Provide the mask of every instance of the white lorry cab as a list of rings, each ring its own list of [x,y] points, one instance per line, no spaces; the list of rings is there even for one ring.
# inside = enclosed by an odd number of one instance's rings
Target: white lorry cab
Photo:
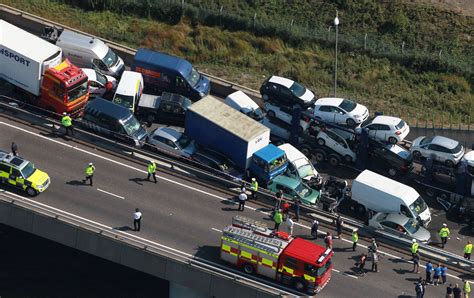
[[[364,170],[352,183],[351,196],[353,200],[367,209],[375,212],[394,213],[399,213],[411,218],[420,220],[426,227],[431,220],[431,216],[429,208],[421,196],[411,187],[368,170]]]
[[[287,158],[288,162],[288,166],[287,170],[285,174],[290,177],[301,180],[311,187],[320,186],[322,182],[322,178],[308,158],[296,148],[289,143],[285,143],[277,147],[285,151]]]
[[[45,27],[42,37],[55,44],[63,50],[64,57],[69,59],[74,65],[84,68],[93,68],[104,74],[119,78],[125,69],[124,61],[106,44],[100,39],[69,30],[49,27]]]
[[[252,118],[257,121],[261,122],[264,116],[262,111],[260,107],[248,96],[243,92],[239,90],[227,96],[224,101],[226,104],[248,116]]]
[[[131,71],[124,71],[118,85],[112,102],[116,103],[129,109],[133,112],[135,112],[139,101],[143,93],[144,83],[142,74],[137,72]]]

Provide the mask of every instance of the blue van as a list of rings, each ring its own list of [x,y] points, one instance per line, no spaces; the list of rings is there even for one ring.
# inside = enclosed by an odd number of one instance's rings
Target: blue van
[[[130,70],[142,73],[144,80],[146,93],[150,93],[159,95],[163,92],[177,93],[186,96],[194,102],[209,94],[210,90],[210,82],[208,78],[202,75],[185,59],[159,52],[152,51],[144,48],[139,48],[136,53]]]

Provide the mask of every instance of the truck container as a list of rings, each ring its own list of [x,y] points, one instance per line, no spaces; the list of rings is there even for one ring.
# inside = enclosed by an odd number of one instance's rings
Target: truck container
[[[89,97],[88,78],[82,70],[66,60],[62,62],[62,49],[50,43],[0,19],[0,77],[19,88],[22,93],[24,92],[31,103],[45,109],[58,113],[67,112],[75,116],[81,113]]]
[[[430,211],[426,203],[416,190],[411,187],[368,170],[365,170],[355,178],[352,184],[351,193],[351,199],[366,208],[364,209],[376,212],[393,213],[400,213],[406,216],[417,220],[421,220],[425,227],[431,220]]]
[[[211,96],[207,96],[190,106],[186,112],[185,121],[185,133],[200,145],[219,151],[228,157],[242,170],[249,170],[251,174],[264,183],[277,175],[281,174],[287,167],[287,162],[285,152],[270,143],[270,130],[258,122],[250,118],[215,98]]]
[[[93,68],[101,73],[119,78],[125,69],[125,65],[122,59],[106,44],[101,40],[95,37],[83,34],[65,29],[53,27],[45,27],[42,37],[52,43],[60,47],[63,51],[63,55],[76,65],[85,68]]]

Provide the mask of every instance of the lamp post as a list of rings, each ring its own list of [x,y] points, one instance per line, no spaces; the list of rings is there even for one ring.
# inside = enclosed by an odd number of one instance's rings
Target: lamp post
[[[338,13],[336,10],[336,16],[334,20],[334,24],[336,29],[335,33],[336,38],[335,45],[335,58],[334,75],[334,97],[336,97],[337,81],[337,63],[338,45],[338,28],[339,22]]]

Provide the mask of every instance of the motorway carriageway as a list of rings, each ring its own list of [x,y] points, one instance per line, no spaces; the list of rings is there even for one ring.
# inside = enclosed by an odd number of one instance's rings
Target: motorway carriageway
[[[41,203],[121,231],[121,233],[131,235],[204,259],[219,263],[219,247],[222,228],[231,223],[232,216],[239,214],[274,225],[267,215],[260,207],[249,201],[244,212],[236,212],[237,207],[226,193],[205,187],[188,178],[159,171],[157,184],[145,180],[147,167],[82,145],[71,140],[53,135],[48,131],[29,126],[0,117],[0,149],[8,150],[12,141],[18,143],[20,155],[34,163],[38,168],[47,172],[51,178],[51,185],[45,192],[36,197],[24,199]],[[395,252],[381,250],[384,254],[379,265],[380,273],[370,272],[361,278],[353,273],[357,253],[368,252],[362,241],[354,254],[351,249],[351,240],[343,238],[334,240],[334,270],[331,281],[321,293],[321,297],[389,297],[414,295],[414,283],[420,275],[411,273],[412,265],[403,259],[407,257]],[[84,169],[89,162],[93,162],[96,167],[93,187],[81,184],[84,177]],[[132,213],[137,206],[143,213],[142,228],[141,232],[133,232]],[[441,297],[445,292],[445,286],[428,286],[427,297]],[[309,235],[309,222],[300,222],[295,228],[295,235]],[[18,197],[24,194],[9,189],[1,195]],[[449,275],[448,282],[462,282],[457,276]],[[371,262],[367,262],[366,267],[370,269]],[[318,243],[323,245],[323,241],[319,238]]]

